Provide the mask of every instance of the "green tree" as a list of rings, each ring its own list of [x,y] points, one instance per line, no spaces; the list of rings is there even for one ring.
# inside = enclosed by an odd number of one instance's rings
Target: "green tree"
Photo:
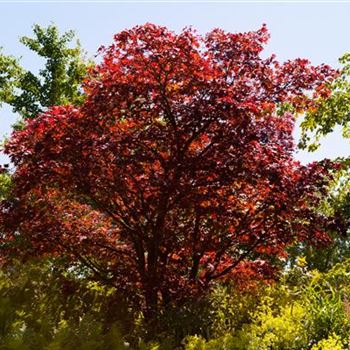
[[[21,75],[23,71],[19,64],[18,60],[11,56],[6,56],[0,52],[0,102],[10,103],[12,98],[14,94],[14,90],[18,85]]]
[[[350,53],[346,53],[338,60],[342,65],[338,76],[333,82],[325,84],[320,88],[322,90],[319,96],[319,98],[314,101],[314,105],[305,116],[303,122],[301,123],[302,133],[301,139],[299,147],[310,151],[314,151],[319,147],[321,138],[334,131],[336,126],[340,126],[344,137],[350,138]]]
[[[320,87],[320,91],[319,98],[314,100],[314,104],[306,114],[301,125],[302,133],[299,147],[312,152],[318,149],[321,139],[335,130],[336,127],[341,127],[343,137],[350,139],[350,52],[340,57],[339,61],[342,65],[337,78],[333,81]],[[330,194],[324,201],[320,209],[324,213],[334,213],[343,220],[343,227],[349,227],[350,219],[350,150],[348,157],[338,158],[339,163],[343,164],[337,175],[331,189]],[[345,229],[344,235],[333,235],[333,244],[326,249],[320,250],[308,247],[307,249],[296,247],[300,254],[306,256],[310,267],[319,269],[324,272],[336,263],[349,257],[350,239]]]
[[[75,39],[75,35],[73,31],[66,32],[61,35],[57,27],[54,24],[44,28],[36,24],[33,27],[33,37],[21,37],[19,41],[46,61],[44,67],[36,74],[23,68],[20,64],[20,60],[0,53],[0,103],[5,103],[11,106],[14,112],[18,112],[23,118],[33,118],[47,107],[54,105],[63,105],[70,104],[79,105],[83,99],[83,95],[81,87],[82,82],[86,74],[89,63],[85,58],[82,50],[79,41]]]

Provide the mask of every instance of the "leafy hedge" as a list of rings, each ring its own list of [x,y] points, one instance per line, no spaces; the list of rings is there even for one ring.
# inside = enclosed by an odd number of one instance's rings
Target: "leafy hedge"
[[[273,285],[260,285],[249,291],[240,291],[231,285],[223,284],[216,286],[207,298],[181,308],[166,310],[159,320],[156,334],[151,334],[142,317],[142,313],[126,299],[116,295],[112,289],[93,282],[86,282],[83,271],[65,266],[64,261],[29,262],[25,265],[12,265],[1,271],[0,286],[0,350],[6,350],[88,350],[117,350],[121,349],[158,350],[184,349],[189,350],[253,350],[286,349],[337,350],[350,348],[350,260],[336,266],[326,273],[321,273],[316,270],[309,272],[301,258],[298,264],[282,276],[280,282]]]

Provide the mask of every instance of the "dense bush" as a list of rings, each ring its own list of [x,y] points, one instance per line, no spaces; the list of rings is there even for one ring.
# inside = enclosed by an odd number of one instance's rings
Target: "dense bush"
[[[233,328],[221,336],[215,339],[204,340],[204,338],[197,335],[187,338],[185,350],[225,350],[246,349],[257,350],[280,349],[345,349],[350,347],[350,309],[348,299],[350,288],[349,270],[350,261],[344,263],[337,265],[327,273],[322,274],[316,271],[308,272],[302,266],[298,266],[287,274],[278,285],[266,287],[263,294],[257,301],[258,305],[254,311],[250,313],[250,319],[239,328]]]
[[[13,264],[2,270],[0,280],[0,349],[123,349],[123,344],[119,331],[130,332],[135,318],[132,314],[132,310],[128,309],[125,302],[112,293],[112,289],[100,285],[94,282],[85,282],[82,271],[72,267],[66,271],[64,261],[51,261],[32,261],[25,265]]]
[[[307,270],[304,260],[300,259],[298,265],[284,274],[278,283],[267,285],[256,285],[253,289],[241,291],[231,284],[222,284],[215,287],[207,298],[185,305],[180,308],[167,310],[161,315],[156,329],[157,334],[151,336],[141,314],[132,308],[130,301],[116,295],[112,289],[93,282],[85,282],[84,272],[77,267],[68,269],[64,261],[40,261],[29,262],[24,265],[14,264],[2,270],[0,281],[0,349],[17,350],[72,350],[106,350],[110,349],[165,350],[181,349],[192,350],[249,350],[288,349],[335,350],[348,349],[350,345],[350,260],[339,264],[326,273]]]

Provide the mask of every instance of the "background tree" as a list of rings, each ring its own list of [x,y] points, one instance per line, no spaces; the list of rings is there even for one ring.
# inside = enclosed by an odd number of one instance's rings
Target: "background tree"
[[[323,84],[319,89],[319,97],[314,100],[314,106],[308,110],[301,125],[302,133],[299,147],[311,151],[315,151],[320,145],[320,140],[325,136],[334,131],[337,126],[341,128],[343,137],[350,138],[350,83],[349,79],[350,69],[350,54],[345,54],[338,60],[342,65],[337,77],[330,83]],[[350,221],[350,188],[349,184],[350,176],[350,147],[349,150],[349,157],[338,158],[337,161],[343,165],[337,173],[331,187],[330,195],[324,199],[323,203],[319,209],[324,212],[336,214],[342,220],[344,224],[348,226]],[[306,256],[310,266],[325,271],[337,263],[349,257],[349,251],[350,243],[348,233],[340,236],[336,234],[332,243],[326,250],[316,250],[311,247],[306,248],[302,247],[297,248],[298,254]]]
[[[319,91],[319,97],[315,99],[313,108],[308,111],[301,125],[302,131],[301,141],[299,146],[302,148],[306,148],[310,151],[316,150],[319,146],[319,142],[322,137],[334,131],[335,126],[341,126],[342,128],[343,136],[349,138],[350,136],[350,83],[349,79],[350,69],[350,54],[344,54],[339,60],[342,66],[336,79],[330,83],[326,83],[320,86]]]
[[[1,53],[0,58],[0,102],[10,102],[14,92],[14,89],[17,87],[19,78],[22,73],[22,70],[18,62],[14,57],[2,55]]]
[[[34,37],[23,37],[19,40],[27,47],[45,60],[45,66],[36,74],[27,70],[20,65],[20,61],[11,56],[0,54],[0,102],[7,103],[12,107],[14,112],[18,112],[23,118],[33,118],[50,106],[71,104],[78,105],[82,103],[83,97],[81,86],[84,77],[85,77],[89,63],[84,57],[79,42],[75,40],[74,31],[69,31],[61,35],[58,29],[54,24],[44,28],[36,24],[33,28]]]
[[[113,45],[102,50],[104,57],[85,84],[86,98],[81,107],[53,107],[33,120],[28,120],[24,129],[15,133],[5,148],[16,168],[12,198],[2,204],[2,250],[8,254],[30,256],[65,255],[88,266],[99,280],[112,285],[120,291],[135,294],[140,290],[146,306],[146,317],[156,316],[159,305],[171,305],[207,290],[217,280],[229,278],[238,273],[271,276],[278,261],[285,257],[287,247],[299,241],[317,245],[328,243],[328,237],[324,229],[335,224],[325,216],[315,211],[329,184],[331,164],[326,162],[303,166],[293,158],[294,145],[292,135],[294,116],[289,113],[281,113],[281,106],[288,104],[302,112],[313,103],[306,92],[313,91],[317,95],[320,86],[334,77],[334,71],[327,66],[312,67],[307,60],[298,59],[281,64],[273,57],[262,59],[260,54],[269,36],[265,26],[255,32],[232,34],[216,29],[203,38],[188,28],[177,35],[163,27],[147,24],[116,34]]]

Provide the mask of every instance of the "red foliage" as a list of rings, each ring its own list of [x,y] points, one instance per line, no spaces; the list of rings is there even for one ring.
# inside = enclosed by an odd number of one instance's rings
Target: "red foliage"
[[[255,32],[232,34],[216,29],[203,38],[189,28],[177,35],[163,27],[147,24],[116,34],[112,46],[102,49],[103,61],[92,70],[85,84],[87,99],[81,109],[68,106],[52,108],[27,124],[24,130],[13,134],[5,149],[15,166],[13,200],[2,205],[4,247],[13,247],[10,241],[19,241],[25,255],[66,254],[90,267],[100,279],[127,291],[140,287],[149,309],[154,308],[158,300],[173,301],[204,289],[214,281],[248,269],[252,272],[272,271],[268,261],[284,256],[286,247],[299,241],[315,244],[325,243],[329,240],[324,230],[330,222],[314,211],[325,191],[330,175],[328,162],[303,165],[293,159],[294,144],[292,135],[294,115],[277,113],[286,102],[301,112],[312,104],[311,94],[324,93],[324,85],[334,77],[335,71],[325,65],[314,67],[306,60],[299,59],[281,64],[272,57],[263,60],[260,54],[269,36],[265,26]]]

